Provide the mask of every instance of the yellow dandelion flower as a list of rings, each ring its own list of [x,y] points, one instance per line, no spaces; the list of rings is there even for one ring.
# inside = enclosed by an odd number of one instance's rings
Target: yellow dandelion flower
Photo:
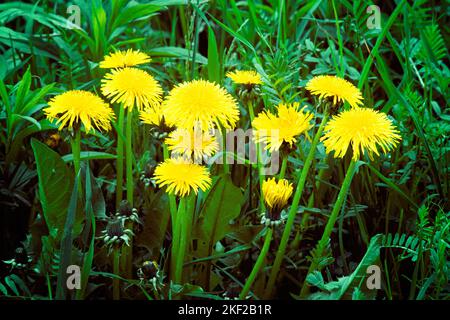
[[[298,101],[291,104],[279,104],[277,107],[277,115],[275,115],[269,111],[262,112],[253,120],[252,125],[254,129],[254,140],[257,142],[266,144],[265,149],[270,151],[279,150],[284,141],[291,146],[298,141],[296,138],[301,134],[306,132],[312,127],[311,120],[314,116],[309,112],[304,111],[305,107],[300,110]]]
[[[162,163],[161,163],[156,167],[154,175],[156,183],[161,187],[167,186],[167,192],[170,194],[174,194],[183,197],[189,195],[192,190],[197,194],[199,189],[206,191],[211,185],[211,179],[207,168],[201,165],[195,164],[188,160],[183,158],[172,158],[166,160]]]
[[[160,106],[156,106],[152,107],[148,107],[141,111],[140,111],[139,115],[142,122],[148,124],[158,126],[161,124],[163,116],[162,111]]]
[[[247,71],[237,70],[233,72],[229,72],[225,75],[230,78],[231,78],[234,83],[238,84],[255,85],[262,84],[261,76],[256,72],[254,71]]]
[[[161,104],[157,104],[157,105],[149,107],[147,107],[143,110],[140,113],[140,118],[142,122],[148,124],[156,126],[160,126],[164,124],[165,126],[169,127],[173,127],[175,124],[173,120],[169,118],[166,114],[164,114],[163,108]]]
[[[326,133],[321,139],[324,143],[327,153],[335,151],[335,157],[342,158],[351,144],[353,155],[353,160],[357,161],[366,150],[371,160],[374,153],[379,156],[378,148],[381,147],[381,150],[385,153],[393,149],[401,139],[398,131],[385,114],[375,110],[367,108],[358,108],[360,107],[341,112],[329,121],[325,128]]]
[[[285,207],[293,191],[293,187],[292,183],[290,183],[285,179],[281,179],[277,182],[274,178],[269,178],[264,181],[262,185],[262,189],[264,200],[267,206],[271,209],[280,210]]]
[[[148,63],[152,60],[148,55],[138,50],[130,49],[126,51],[118,51],[110,54],[104,57],[104,60],[100,62],[99,67],[102,68],[121,68],[130,67],[142,64]]]
[[[170,151],[171,151],[176,155],[186,157],[190,159],[193,158],[196,163],[201,162],[202,158],[211,157],[220,148],[214,136],[211,135],[207,132],[203,132],[200,128],[188,129],[180,128],[170,133],[168,138],[165,141]]]
[[[359,89],[352,84],[348,81],[342,78],[336,76],[322,75],[313,78],[307,83],[306,88],[310,92],[315,95],[319,95],[320,98],[329,97],[333,97],[333,103],[335,106],[337,102],[346,100],[352,107],[356,107],[362,104],[363,97]]]
[[[110,99],[112,103],[117,102],[121,103],[131,111],[135,106],[140,110],[146,107],[151,107],[156,106],[162,102],[162,89],[158,82],[149,74],[143,70],[135,68],[125,68],[123,69],[115,69],[108,73],[102,81],[101,90],[104,95]]]
[[[68,127],[71,128],[80,121],[84,126],[86,132],[91,131],[94,127],[100,130],[105,130],[107,131],[111,129],[110,121],[115,117],[113,110],[99,97],[91,92],[80,90],[72,90],[56,96],[51,99],[48,104],[50,106],[43,110],[47,118],[52,121],[57,119],[57,124],[59,124],[59,130],[62,130],[68,123]]]
[[[236,101],[226,90],[212,82],[201,80],[192,80],[194,81],[185,82],[178,85],[171,90],[164,103],[165,109],[165,113],[174,118],[178,127],[190,129],[199,122],[203,130],[206,130],[214,125],[218,126],[222,126],[227,129],[234,128],[239,118],[239,109]]]

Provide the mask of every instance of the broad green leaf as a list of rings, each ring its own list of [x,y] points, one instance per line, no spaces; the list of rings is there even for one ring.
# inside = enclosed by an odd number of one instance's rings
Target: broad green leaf
[[[242,202],[243,200],[243,195],[239,188],[233,184],[229,175],[222,175],[217,180],[212,187],[205,201],[205,203],[200,214],[200,218],[198,224],[198,231],[202,239],[207,240],[212,245],[225,237],[225,235],[233,230],[230,222],[239,216]]]
[[[213,255],[213,247],[217,241],[220,241],[227,234],[233,230],[231,222],[239,216],[243,199],[243,195],[239,188],[233,184],[229,175],[221,175],[214,183],[207,196],[203,207],[199,215],[199,219],[194,229],[194,238],[197,238],[197,249],[194,253],[195,258],[201,258]],[[200,282],[204,288],[209,289],[210,281],[211,260],[203,263],[206,268],[206,272],[202,272]]]
[[[39,198],[43,210],[43,214],[48,227],[52,231],[57,229],[57,239],[61,237],[63,232],[68,209],[71,191],[73,184],[73,176],[59,155],[49,147],[35,139],[31,139],[31,145],[35,156],[38,175]],[[76,235],[81,231],[81,223],[83,219],[82,214],[78,214],[73,230]]]

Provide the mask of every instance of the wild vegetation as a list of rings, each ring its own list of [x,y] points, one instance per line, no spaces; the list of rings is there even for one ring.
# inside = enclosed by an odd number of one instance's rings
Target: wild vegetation
[[[449,189],[450,150],[449,65],[449,7],[447,2],[413,1],[291,1],[157,0],[149,1],[45,0],[0,3],[0,299],[48,300],[59,299],[311,299],[448,300],[450,222]]]

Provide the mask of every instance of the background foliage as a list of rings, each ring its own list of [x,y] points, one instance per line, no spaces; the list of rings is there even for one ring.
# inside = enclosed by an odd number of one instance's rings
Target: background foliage
[[[83,152],[82,158],[89,161],[78,178],[69,169],[71,159],[68,131],[57,134],[56,127],[44,118],[42,109],[51,96],[69,89],[84,89],[99,93],[100,80],[104,72],[97,65],[105,55],[117,49],[138,48],[153,57],[147,68],[160,82],[166,92],[181,81],[202,78],[218,82],[233,92],[230,81],[224,76],[227,71],[236,69],[256,69],[264,78],[257,109],[271,109],[279,102],[304,101],[309,97],[303,85],[314,75],[334,74],[347,78],[362,90],[367,107],[378,109],[392,116],[402,135],[401,145],[393,152],[359,168],[324,261],[327,277],[317,274],[306,279],[317,288],[310,298],[449,299],[449,176],[450,162],[449,55],[449,2],[399,0],[379,3],[381,12],[381,29],[368,29],[368,1],[258,1],[184,1],[180,0],[132,1],[73,0],[69,5],[66,1],[8,2],[0,4],[0,205],[0,264],[0,296],[27,299],[48,299],[70,295],[61,289],[60,270],[70,258],[84,266],[83,274],[91,276],[74,298],[110,297],[111,266],[105,251],[95,240],[95,230],[104,229],[106,217],[114,212],[114,187],[115,131],[83,137],[82,143],[91,152]],[[234,165],[230,176],[219,177],[198,212],[198,223],[193,231],[199,243],[191,263],[193,278],[184,287],[167,285],[165,298],[188,297],[220,298],[222,292],[241,286],[250,272],[262,245],[255,210],[259,195],[256,176],[251,190],[248,185],[248,173],[243,166]],[[307,226],[302,230],[297,220],[294,243],[288,250],[277,287],[277,298],[290,298],[304,280],[307,255],[318,238],[339,190],[348,161],[326,160],[322,145],[315,156],[315,172],[309,175],[299,210]],[[136,205],[143,217],[143,224],[136,237],[133,250],[135,269],[145,260],[155,260],[164,268],[170,241],[168,199],[163,191],[146,187],[142,181],[136,181]],[[158,142],[137,120],[133,146],[138,172],[145,172],[161,159]],[[383,288],[375,293],[364,291],[365,266],[378,260],[383,267]],[[287,175],[297,180],[308,145],[302,139],[294,156],[289,158]],[[150,296],[135,277],[126,280],[125,296],[144,299]],[[71,200],[74,183],[80,179],[88,191],[85,203]],[[245,108],[241,108],[240,127],[247,128],[249,123]],[[256,297],[265,280],[258,276],[252,295]],[[69,235],[64,231],[69,215],[76,231]],[[74,247],[63,245],[67,236],[74,237]],[[74,14],[79,9],[81,25],[77,26]],[[268,261],[274,260],[275,252],[269,250]]]

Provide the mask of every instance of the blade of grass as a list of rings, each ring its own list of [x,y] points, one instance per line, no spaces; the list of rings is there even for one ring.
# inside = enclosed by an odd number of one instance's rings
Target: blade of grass
[[[390,179],[386,177],[369,163],[365,163],[370,170],[374,173],[385,183],[391,188],[404,198],[413,206],[417,209],[420,207],[406,194]]]
[[[378,51],[388,31],[394,22],[401,11],[404,4],[408,1],[402,0],[396,7],[395,9],[384,26],[380,34],[377,39],[376,43],[368,57],[361,73],[360,79],[358,83],[358,88],[361,89],[364,84],[365,84],[369,74],[370,68],[373,62],[374,58]]]

